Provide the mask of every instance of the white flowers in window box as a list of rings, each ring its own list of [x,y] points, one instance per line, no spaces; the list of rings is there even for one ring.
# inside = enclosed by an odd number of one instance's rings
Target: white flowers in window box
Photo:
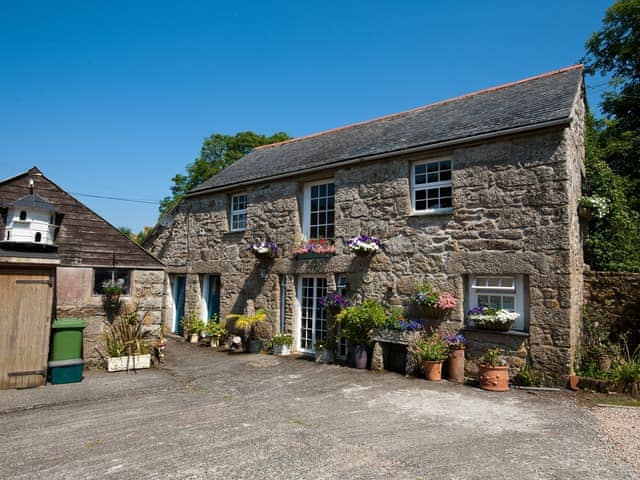
[[[480,305],[473,308],[467,312],[469,320],[473,321],[474,325],[478,328],[484,329],[504,331],[508,331],[516,320],[520,317],[519,313],[501,309],[492,308]]]

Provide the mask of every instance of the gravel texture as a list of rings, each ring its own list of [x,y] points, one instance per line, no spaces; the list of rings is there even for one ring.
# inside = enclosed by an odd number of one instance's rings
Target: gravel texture
[[[597,406],[593,408],[593,412],[600,422],[601,430],[607,435],[608,439],[607,443],[615,456],[635,466],[637,472],[640,474],[640,408],[634,407],[601,407]]]

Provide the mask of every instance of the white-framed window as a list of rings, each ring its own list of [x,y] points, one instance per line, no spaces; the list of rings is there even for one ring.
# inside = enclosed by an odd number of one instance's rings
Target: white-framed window
[[[526,320],[526,315],[524,297],[524,281],[522,275],[471,275],[469,281],[469,308],[482,305],[492,308],[496,308],[519,313],[520,317],[515,321],[512,327],[513,330],[525,330]]]
[[[241,194],[236,194],[231,196],[230,203],[230,227],[231,231],[241,231],[246,229],[247,225],[247,207],[248,201],[246,192]]]
[[[335,185],[331,180],[306,184],[304,194],[303,221],[303,233],[309,239],[333,239],[335,236]]]
[[[452,160],[449,158],[441,158],[413,164],[411,175],[411,186],[412,208],[414,213],[442,213],[451,211],[453,194],[452,190],[453,186],[452,179]]]

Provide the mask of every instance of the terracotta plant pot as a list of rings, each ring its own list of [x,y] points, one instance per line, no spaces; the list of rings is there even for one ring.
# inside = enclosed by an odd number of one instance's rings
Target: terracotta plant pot
[[[499,392],[504,392],[509,390],[509,366],[499,366],[495,367],[487,365],[480,365],[479,368],[478,380],[481,388],[485,390]]]
[[[432,381],[440,381],[442,378],[442,367],[443,361],[423,361],[423,367],[425,374],[426,379]]]
[[[448,374],[448,379],[453,382],[460,383],[464,383],[465,349],[463,348],[457,348],[452,350],[449,355]]]

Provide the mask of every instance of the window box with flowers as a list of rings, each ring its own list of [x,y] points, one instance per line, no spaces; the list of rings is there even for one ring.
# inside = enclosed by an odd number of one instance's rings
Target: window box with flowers
[[[423,282],[415,286],[411,297],[411,301],[425,318],[443,319],[457,306],[457,300],[451,293],[444,293],[440,294],[436,288],[428,282]]]
[[[266,260],[272,259],[276,257],[278,252],[278,247],[276,243],[268,241],[263,241],[259,242],[254,242],[248,245],[247,250],[253,253],[257,259]]]
[[[366,256],[373,255],[382,249],[382,243],[377,237],[365,235],[359,235],[361,236],[350,238],[347,243],[349,252],[354,253],[360,256]]]
[[[303,259],[324,258],[329,257],[335,254],[336,250],[335,246],[332,241],[325,239],[314,240],[312,239],[293,250],[293,254],[296,258],[301,260]]]
[[[480,329],[503,331],[509,331],[516,320],[520,317],[519,313],[501,309],[492,308],[482,305],[478,305],[467,312],[469,320],[473,322],[474,326]]]

